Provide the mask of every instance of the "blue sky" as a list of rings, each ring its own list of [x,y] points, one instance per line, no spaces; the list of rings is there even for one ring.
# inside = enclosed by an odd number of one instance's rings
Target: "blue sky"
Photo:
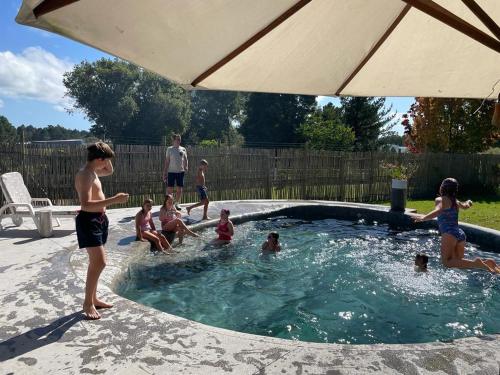
[[[102,57],[112,57],[97,50],[48,32],[20,25],[15,22],[15,17],[21,4],[21,0],[3,0],[0,16],[0,114],[6,117],[15,127],[24,124],[39,127],[58,124],[67,128],[83,130],[88,130],[91,125],[79,111],[69,115],[66,109],[73,107],[71,99],[65,96],[65,91],[62,81],[62,75],[83,60],[94,61]],[[395,113],[402,114],[408,110],[414,98],[387,98],[388,105],[392,105]],[[318,97],[318,102],[323,105],[330,101],[337,104],[338,98]],[[402,126],[397,126],[394,130],[402,133]]]

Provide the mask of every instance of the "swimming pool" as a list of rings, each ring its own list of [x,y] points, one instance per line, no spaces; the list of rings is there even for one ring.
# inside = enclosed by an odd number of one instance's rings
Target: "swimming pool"
[[[154,308],[206,324],[243,332],[305,341],[360,344],[383,343],[419,343],[500,332],[500,320],[496,319],[500,306],[500,278],[485,272],[443,269],[439,260],[439,238],[434,230],[393,231],[386,225],[330,219],[308,221],[280,217],[238,224],[233,244],[215,250],[200,240],[188,239],[180,254],[171,257],[147,254],[130,264],[116,288],[118,294]],[[283,251],[277,254],[260,254],[260,245],[270,230],[279,231]],[[429,273],[413,272],[413,255],[422,249],[430,254]],[[499,254],[486,253],[469,244],[465,252],[470,256],[489,256],[500,262]],[[214,228],[201,231],[205,240],[215,237]]]

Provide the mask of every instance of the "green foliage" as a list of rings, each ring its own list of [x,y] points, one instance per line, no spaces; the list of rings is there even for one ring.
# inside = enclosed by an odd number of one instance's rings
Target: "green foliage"
[[[378,141],[379,145],[394,145],[403,146],[404,144],[403,139],[404,141],[403,136],[400,135],[394,132],[390,131],[385,135],[379,137]]]
[[[15,141],[16,139],[16,128],[10,123],[6,117],[2,116],[0,116],[0,142],[3,143],[11,143]]]
[[[40,141],[53,140],[76,139],[87,139],[90,137],[90,133],[86,131],[81,131],[74,129],[68,129],[63,127],[59,125],[49,125],[45,127],[39,128],[34,127],[31,125],[26,126],[22,125],[16,129],[17,133],[17,139],[21,140],[23,131],[25,141]]]
[[[206,140],[202,140],[199,144],[199,146],[206,147],[218,147],[219,145],[219,143],[214,139],[204,139]]]
[[[472,153],[484,151],[497,142],[500,134],[500,129],[491,123],[491,118],[493,111],[493,104],[487,102],[478,110],[481,104],[481,100],[475,99],[431,98],[416,98],[416,102],[412,105],[410,113],[413,123],[408,125],[407,142],[412,145],[417,152],[439,152]]]
[[[245,142],[250,145],[255,144],[259,145],[285,143],[298,143],[304,141],[298,129],[308,115],[315,107],[315,97],[311,96],[280,94],[254,93],[249,96],[246,108],[246,118],[240,128],[240,132],[245,138]]]
[[[192,104],[192,114],[189,138],[210,139],[220,139],[224,134],[228,134],[234,126],[234,124],[240,124],[244,110],[245,98],[247,95],[242,93],[225,91],[207,91],[202,90],[198,91],[193,91],[191,96]]]
[[[117,143],[141,143],[160,144],[162,137],[172,132],[184,133],[189,124],[191,113],[191,107],[188,94],[179,86],[164,79],[155,74],[143,70],[132,64],[119,60],[110,60],[104,58],[91,63],[85,61],[75,66],[73,70],[65,74],[63,81],[68,91],[68,95],[76,100],[75,108],[82,110],[88,119],[94,123],[91,128],[92,134],[103,139],[110,139]]]
[[[353,130],[340,122],[340,116],[339,109],[330,104],[321,108],[317,108],[312,114],[307,117],[305,122],[299,128],[299,132],[306,140],[306,146],[309,148],[323,150],[351,150],[355,140],[355,135]]]
[[[401,180],[409,180],[416,173],[417,169],[417,163],[395,163],[397,164],[390,163],[386,163],[381,165],[382,168],[388,171],[391,178]]]
[[[355,150],[373,150],[377,148],[379,136],[383,135],[395,125],[394,120],[396,114],[391,114],[392,108],[385,108],[385,98],[361,97],[344,97],[340,99],[341,103],[341,119],[344,124],[352,128],[355,134]]]

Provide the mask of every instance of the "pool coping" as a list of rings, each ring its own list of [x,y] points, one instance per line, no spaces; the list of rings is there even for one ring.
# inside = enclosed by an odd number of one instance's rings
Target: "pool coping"
[[[180,372],[189,374],[224,373],[248,374],[317,373],[365,373],[369,372],[398,373],[468,373],[499,374],[500,360],[500,335],[490,335],[461,339],[448,343],[353,345],[309,343],[246,334],[208,326],[155,310],[118,296],[110,289],[115,277],[134,254],[142,252],[148,243],[130,243],[118,246],[124,257],[115,258],[112,251],[99,291],[116,304],[113,310],[103,311],[103,319],[96,322],[82,320],[78,309],[81,303],[86,260],[85,253],[76,249],[75,237],[72,230],[73,222],[65,220],[61,229],[70,232],[62,236],[57,235],[52,239],[19,240],[15,232],[18,228],[7,230],[13,236],[0,243],[6,256],[0,260],[0,281],[7,285],[0,287],[0,295],[4,308],[0,315],[0,369],[15,372],[84,373],[119,372],[138,373]],[[293,206],[309,207],[323,205],[348,210],[356,209],[394,217],[397,222],[410,219],[409,215],[387,213],[389,207],[340,202],[318,201],[259,201],[244,201],[211,202],[212,213],[227,206],[237,213],[237,207],[243,205],[243,213],[232,218],[235,222],[268,214]],[[136,209],[109,210],[115,242],[130,234],[123,232],[112,223],[135,214]],[[461,224],[468,235],[480,229],[475,226]],[[33,236],[34,229],[27,223],[21,227]],[[213,221],[198,224],[197,229],[215,224]],[[491,235],[500,236],[499,231],[487,230]],[[256,210],[248,211],[253,204]],[[127,246],[134,250],[123,251]]]

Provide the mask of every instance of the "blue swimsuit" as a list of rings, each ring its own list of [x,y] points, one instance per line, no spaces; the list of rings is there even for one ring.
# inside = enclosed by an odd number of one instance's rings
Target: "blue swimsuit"
[[[458,223],[458,209],[455,204],[451,208],[445,209],[442,212],[437,218],[438,225],[440,233],[442,234],[446,233],[451,235],[455,237],[459,242],[466,240],[466,236],[462,229],[459,228]]]

